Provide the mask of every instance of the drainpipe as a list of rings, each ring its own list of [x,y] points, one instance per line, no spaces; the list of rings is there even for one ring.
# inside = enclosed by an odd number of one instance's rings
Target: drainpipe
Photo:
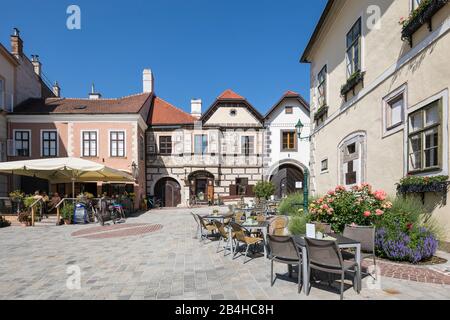
[[[307,214],[309,209],[309,191],[308,186],[309,174],[309,170],[310,169],[306,168],[304,170],[304,183],[303,181],[304,187],[303,185],[304,192],[303,197],[304,195],[304,210],[305,214]]]

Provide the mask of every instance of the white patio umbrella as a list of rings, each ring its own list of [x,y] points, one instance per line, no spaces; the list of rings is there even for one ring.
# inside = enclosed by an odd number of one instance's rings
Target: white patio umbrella
[[[131,175],[125,172],[94,162],[78,158],[69,157],[65,158],[54,158],[31,160],[8,162],[0,163],[0,173],[6,173],[40,178],[48,180],[54,183],[61,183],[72,182],[72,193],[74,198],[74,186],[75,182],[131,182],[135,180]]]

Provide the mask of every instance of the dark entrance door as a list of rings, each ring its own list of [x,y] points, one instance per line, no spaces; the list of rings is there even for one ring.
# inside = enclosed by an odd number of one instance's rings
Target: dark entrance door
[[[169,178],[164,178],[159,180],[155,186],[155,198],[161,201],[161,205],[164,207],[177,207],[181,202],[181,188],[179,184],[176,180]]]
[[[282,198],[290,194],[297,192],[300,192],[304,189],[300,188],[297,188],[297,182],[303,182],[304,178],[303,172],[298,168],[292,165],[284,165],[279,167],[279,170],[271,177],[271,181],[275,184],[276,190],[275,195],[280,198]]]

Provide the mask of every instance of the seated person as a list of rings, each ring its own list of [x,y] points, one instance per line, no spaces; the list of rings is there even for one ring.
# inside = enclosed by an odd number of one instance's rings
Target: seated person
[[[48,207],[48,212],[50,212],[56,209],[56,205],[62,200],[58,193],[54,193],[51,199],[50,200]]]

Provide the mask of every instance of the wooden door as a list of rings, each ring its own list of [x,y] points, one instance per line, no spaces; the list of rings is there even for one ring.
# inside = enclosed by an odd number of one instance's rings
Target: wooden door
[[[164,188],[164,206],[167,207],[177,207],[181,202],[181,189],[178,183],[174,181],[168,180],[165,185]]]
[[[209,201],[213,202],[214,200],[214,186],[213,181],[209,180],[208,183],[207,189],[208,201]]]

